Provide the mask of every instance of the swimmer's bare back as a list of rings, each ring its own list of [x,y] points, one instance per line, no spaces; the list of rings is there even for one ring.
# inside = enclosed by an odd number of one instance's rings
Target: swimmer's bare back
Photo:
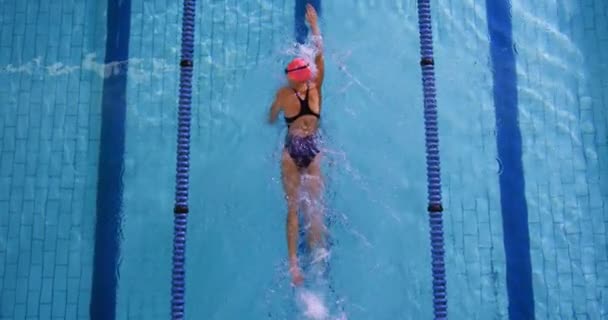
[[[299,114],[300,110],[300,101],[306,98],[308,93],[308,101],[310,109],[317,114],[321,114],[321,92],[320,87],[316,86],[318,82],[314,81],[307,84],[297,84],[293,86],[286,86],[278,90],[275,102],[286,118],[292,118]],[[311,115],[305,115],[298,118],[288,126],[289,134],[300,136],[306,136],[314,134],[318,130],[319,124],[319,119]],[[275,122],[276,115],[271,114],[271,122]]]

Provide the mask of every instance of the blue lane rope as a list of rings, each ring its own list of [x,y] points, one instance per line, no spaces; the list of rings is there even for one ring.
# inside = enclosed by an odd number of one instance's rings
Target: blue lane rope
[[[447,297],[445,273],[444,250],[443,221],[442,215],[440,167],[439,146],[437,113],[432,36],[431,13],[430,0],[418,0],[418,15],[419,25],[422,78],[424,99],[425,134],[426,150],[426,157],[428,192],[428,206],[432,261],[433,293],[433,303],[435,319],[447,319]]]
[[[176,188],[175,192],[174,225],[172,284],[171,292],[172,296],[171,305],[172,320],[185,319],[185,259],[187,216],[189,210],[188,205],[189,173],[190,132],[192,115],[191,110],[194,41],[195,19],[195,0],[184,0],[183,6],[180,72],[177,149]]]

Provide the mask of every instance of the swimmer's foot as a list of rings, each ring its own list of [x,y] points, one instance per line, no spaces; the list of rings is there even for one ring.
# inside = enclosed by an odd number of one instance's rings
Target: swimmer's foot
[[[299,268],[300,267],[294,266],[296,267],[290,267],[290,271],[292,278],[292,283],[294,286],[298,286],[302,284],[303,280],[303,277]]]
[[[292,284],[296,286],[299,286],[303,281],[303,277],[300,269],[297,262],[297,259],[293,258],[291,259],[290,260],[290,266],[289,270],[292,277]]]

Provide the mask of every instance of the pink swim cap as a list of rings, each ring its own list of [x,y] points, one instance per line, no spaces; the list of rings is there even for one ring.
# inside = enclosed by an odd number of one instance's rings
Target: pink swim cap
[[[312,77],[312,73],[308,63],[304,59],[300,58],[294,58],[288,65],[285,70],[285,72],[288,78],[289,79],[296,82],[304,82],[308,81]]]

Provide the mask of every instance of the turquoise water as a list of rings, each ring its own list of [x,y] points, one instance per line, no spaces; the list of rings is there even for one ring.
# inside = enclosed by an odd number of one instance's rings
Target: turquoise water
[[[91,291],[91,273],[93,258],[97,164],[99,145],[100,106],[105,36],[105,3],[93,1],[11,1],[1,0],[0,6],[0,149],[2,153],[0,167],[0,319],[87,319]]]
[[[305,314],[327,308],[328,319],[428,319],[432,311],[431,280],[427,214],[423,116],[415,1],[324,1],[321,25],[326,45],[326,76],[322,125],[325,153],[323,168],[328,187],[325,197],[333,242],[327,284],[318,284],[303,296],[291,290],[285,266],[285,207],[280,181],[279,162],[285,127],[265,123],[273,93],[283,82],[282,70],[293,44],[293,1],[265,0],[203,1],[197,7],[190,199],[187,258],[187,319],[316,319]],[[0,152],[0,319],[88,319],[95,235],[96,191],[107,10],[105,2],[63,0],[54,2],[0,0]],[[516,52],[519,127],[521,134],[536,319],[608,319],[607,159],[608,5],[601,1],[531,3],[512,1],[513,38]],[[497,157],[492,76],[485,1],[432,1],[443,185],[449,313],[451,319],[508,319],[508,303],[499,185],[501,162]],[[181,6],[178,2],[132,0],[127,83],[126,151],[124,157],[124,197],[116,313],[118,319],[166,319],[169,312],[179,48]]]

